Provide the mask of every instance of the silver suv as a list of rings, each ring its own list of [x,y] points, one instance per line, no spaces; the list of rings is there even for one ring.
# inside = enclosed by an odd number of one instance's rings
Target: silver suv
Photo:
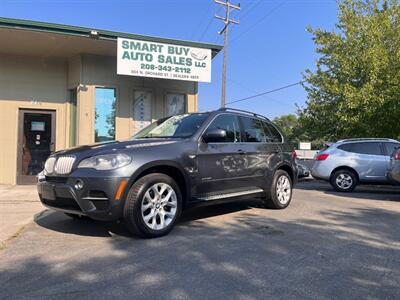
[[[392,139],[371,139],[362,138],[354,139],[341,140],[331,145],[327,148],[321,151],[316,155],[314,164],[311,171],[312,176],[318,179],[329,180],[331,184],[337,191],[346,192],[352,192],[358,183],[374,183],[376,184],[389,183],[386,176],[386,173],[390,165],[390,156],[393,152],[395,148],[400,146],[400,142]]]

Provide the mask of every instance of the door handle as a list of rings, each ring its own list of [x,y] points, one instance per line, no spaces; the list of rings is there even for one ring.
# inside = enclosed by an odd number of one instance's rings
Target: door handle
[[[240,149],[239,151],[238,149],[238,153],[241,155],[242,155],[246,154],[246,152]]]

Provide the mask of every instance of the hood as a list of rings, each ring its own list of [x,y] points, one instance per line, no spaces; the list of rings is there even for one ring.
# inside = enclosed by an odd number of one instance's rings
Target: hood
[[[163,138],[159,139],[155,138],[147,138],[143,139],[135,139],[129,140],[113,141],[97,143],[89,145],[85,145],[67,149],[55,152],[54,154],[59,155],[73,155],[89,153],[92,155],[97,153],[99,154],[112,151],[137,148],[148,147],[167,144],[175,143],[181,140],[176,138]]]

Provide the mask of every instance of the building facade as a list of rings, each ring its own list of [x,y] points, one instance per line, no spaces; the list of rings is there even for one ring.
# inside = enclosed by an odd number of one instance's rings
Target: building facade
[[[36,173],[41,171],[45,159],[51,152],[80,145],[116,139],[126,139],[142,128],[158,118],[185,112],[194,112],[198,110],[198,83],[194,81],[164,79],[121,75],[117,75],[117,39],[122,37],[146,41],[210,49],[213,57],[221,50],[221,46],[215,45],[159,38],[70,26],[19,20],[0,18],[0,184],[17,184],[34,183]]]

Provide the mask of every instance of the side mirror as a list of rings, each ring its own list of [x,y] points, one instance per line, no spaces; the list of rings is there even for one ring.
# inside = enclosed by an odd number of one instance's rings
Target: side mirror
[[[221,129],[211,129],[213,130],[208,130],[203,137],[204,142],[209,143],[224,142],[227,135],[227,133],[225,130]]]

